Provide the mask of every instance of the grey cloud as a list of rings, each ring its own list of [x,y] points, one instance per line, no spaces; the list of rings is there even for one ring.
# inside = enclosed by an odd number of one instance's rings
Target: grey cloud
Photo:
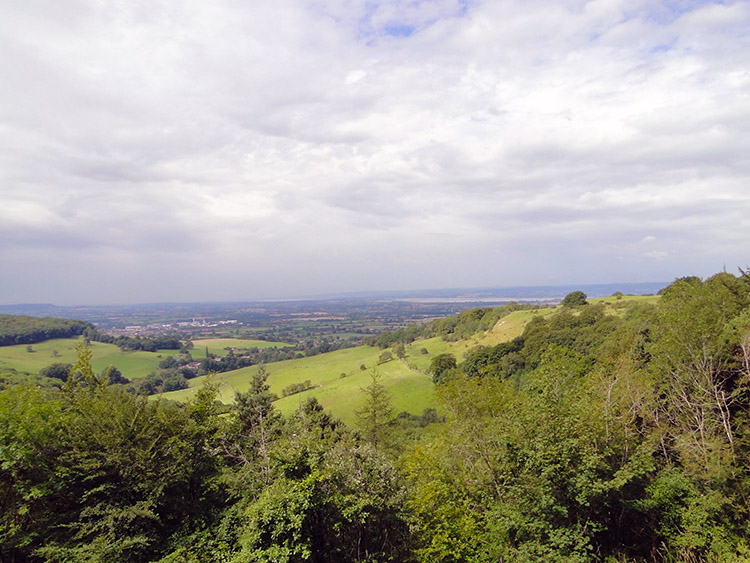
[[[77,1],[60,8],[29,2],[10,5],[0,25],[0,66],[6,79],[0,94],[0,215],[4,219],[0,252],[10,274],[3,289],[6,300],[70,300],[89,275],[104,301],[158,299],[188,279],[185,298],[211,296],[212,275],[192,275],[207,258],[222,275],[222,298],[244,298],[342,289],[476,285],[653,279],[684,274],[683,266],[707,275],[725,263],[747,260],[743,231],[749,212],[750,153],[745,149],[750,119],[749,3],[743,2],[689,4],[613,2],[401,2],[287,2],[254,6],[233,0],[212,3],[159,1],[112,4]],[[42,286],[22,282],[67,263],[78,265],[67,273],[76,283]],[[117,283],[99,270],[119,275]]]

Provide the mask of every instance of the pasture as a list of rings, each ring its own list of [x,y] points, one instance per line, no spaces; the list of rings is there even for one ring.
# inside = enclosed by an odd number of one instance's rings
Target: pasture
[[[261,349],[276,347],[281,348],[288,347],[294,345],[284,342],[271,342],[263,340],[251,339],[214,338],[204,339],[193,340],[194,349],[190,350],[192,356],[196,359],[204,358],[206,349],[212,354],[220,356],[224,356],[228,354],[228,347],[244,349],[256,348]]]
[[[420,415],[425,408],[437,406],[431,377],[420,370],[428,367],[431,356],[451,348],[449,344],[436,339],[415,342],[416,352],[410,349],[404,362],[396,358],[382,364],[376,363],[383,350],[375,347],[360,346],[304,358],[273,363],[266,366],[270,390],[281,398],[273,404],[284,415],[293,412],[306,398],[315,396],[324,408],[330,411],[348,424],[353,424],[356,418],[355,411],[362,408],[365,398],[363,389],[370,384],[373,370],[380,374],[382,384],[392,393],[394,414],[404,411]],[[188,400],[208,378],[219,387],[220,399],[227,404],[233,402],[235,391],[247,391],[253,374],[257,373],[258,365],[242,369],[189,380],[190,388],[163,394],[165,398],[180,401]],[[283,389],[291,384],[299,383],[310,380],[314,387],[307,391],[286,397],[281,397]],[[407,363],[418,359],[419,370],[408,368]],[[417,353],[422,346],[431,349],[432,353],[425,355]]]
[[[57,362],[64,363],[75,363],[77,338],[55,339],[30,345],[21,345],[0,347],[0,367],[16,370],[20,372],[37,373],[45,367]],[[92,367],[97,374],[110,365],[115,365],[128,379],[143,377],[158,367],[159,362],[167,356],[176,354],[178,350],[160,350],[156,352],[135,351],[123,352],[116,345],[97,342],[91,342],[92,360]],[[27,351],[30,346],[32,351]]]

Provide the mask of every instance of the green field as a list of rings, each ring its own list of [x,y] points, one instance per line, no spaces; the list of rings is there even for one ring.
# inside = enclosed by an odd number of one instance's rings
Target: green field
[[[369,386],[372,369],[376,369],[382,378],[382,383],[392,392],[395,413],[405,411],[419,415],[424,408],[436,406],[433,384],[427,371],[433,357],[442,353],[453,353],[460,363],[466,352],[477,345],[491,346],[521,335],[527,323],[535,316],[546,316],[558,311],[560,307],[549,307],[512,312],[498,321],[491,330],[457,342],[446,342],[440,337],[415,341],[406,347],[407,356],[403,361],[396,359],[377,366],[378,358],[383,351],[379,348],[362,346],[304,358],[273,363],[266,366],[271,391],[281,397],[282,389],[288,385],[309,380],[315,387],[307,391],[279,399],[274,405],[285,415],[293,411],[308,397],[315,396],[325,408],[349,424],[355,422],[355,411],[361,408],[365,397],[362,388]],[[247,391],[253,374],[257,372],[257,366],[209,376],[219,387],[220,399],[227,404],[233,402],[235,391]],[[625,296],[618,300],[614,298],[592,299],[591,303],[604,302],[611,314],[619,314],[622,304],[635,301],[649,303],[659,300],[654,296]],[[182,401],[190,399],[207,378],[199,377],[189,381],[190,388],[164,394],[165,398]],[[206,342],[213,353],[227,353],[223,348],[227,340],[218,339],[211,341],[195,341],[196,351]],[[362,363],[366,366],[366,370],[359,369]]]
[[[281,398],[274,405],[284,414],[292,412],[308,397],[315,396],[325,408],[349,424],[355,421],[355,411],[362,406],[364,399],[362,388],[370,384],[373,368],[382,376],[381,382],[392,392],[395,413],[405,411],[420,415],[424,408],[436,406],[431,377],[425,373],[409,368],[404,361],[396,359],[377,366],[377,359],[383,351],[378,348],[362,346],[304,358],[273,363],[266,366],[271,391],[280,396],[283,388],[289,385],[310,380],[315,387],[305,392]],[[221,400],[228,403],[233,402],[235,391],[247,391],[252,375],[257,372],[258,365],[238,370],[210,376],[211,380],[219,385]],[[164,394],[165,398],[181,401],[190,399],[207,377],[199,377],[189,381],[191,388]],[[433,338],[438,343],[419,344],[440,351],[444,350],[446,343]],[[420,366],[429,365],[429,359],[433,354],[418,357]],[[416,356],[407,356],[406,361],[417,360]],[[364,363],[366,370],[359,368]]]
[[[68,339],[55,339],[31,345],[32,352],[27,351],[27,345],[0,347],[0,367],[14,369],[20,372],[37,373],[43,368],[57,362],[64,363],[76,363],[76,346],[78,339],[70,338]],[[131,352],[122,352],[116,345],[97,342],[91,342],[92,356],[92,367],[96,372],[100,372],[110,365],[114,365],[128,378],[144,377],[149,373],[157,368],[160,361],[166,356],[176,354],[178,350],[160,350],[156,352],[135,351]]]
[[[55,339],[31,345],[32,352],[27,351],[27,345],[21,345],[0,347],[0,368],[14,369],[20,372],[36,373],[53,363],[75,363],[77,338]],[[97,342],[91,342],[92,358],[92,367],[98,373],[110,365],[114,365],[129,379],[144,377],[158,368],[158,364],[167,356],[178,354],[178,350],[160,350],[156,352],[136,351],[121,351],[116,345]],[[290,346],[286,343],[257,340],[217,339],[194,340],[195,349],[190,351],[195,360],[205,357],[206,347],[210,353],[223,356],[229,352],[224,348],[230,346],[241,348],[265,348]]]
[[[271,342],[263,340],[220,338],[213,338],[209,339],[201,339],[193,341],[194,349],[190,351],[193,358],[197,359],[205,357],[205,350],[208,349],[209,353],[224,357],[228,352],[227,347],[242,348],[246,349],[253,348],[263,349],[275,347],[280,348],[288,347],[294,345],[284,342]]]

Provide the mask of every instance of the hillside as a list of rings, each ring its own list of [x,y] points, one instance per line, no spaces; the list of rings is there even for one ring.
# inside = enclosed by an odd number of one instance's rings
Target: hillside
[[[379,356],[388,348],[369,346],[351,348],[304,358],[272,363],[266,366],[270,391],[280,397],[273,405],[284,414],[290,414],[309,397],[315,397],[323,407],[348,424],[355,423],[355,412],[361,409],[366,396],[363,391],[369,383],[373,369],[382,376],[382,383],[392,395],[396,412],[404,411],[417,415],[427,408],[438,407],[429,370],[432,359],[441,354],[452,354],[460,364],[471,349],[479,347],[490,347],[520,337],[531,320],[536,317],[547,317],[560,311],[560,307],[530,307],[518,310],[511,306],[467,310],[456,317],[437,320],[420,332],[429,334],[435,332],[444,334],[404,341],[406,354],[403,360],[396,358],[382,364],[378,363]],[[257,365],[248,368],[192,379],[188,382],[189,388],[162,394],[164,398],[183,402],[194,396],[209,378],[217,387],[219,400],[232,404],[236,391],[246,391],[258,369]],[[623,315],[632,305],[657,303],[659,296],[624,296],[589,300],[592,305],[601,305],[604,315]],[[284,387],[308,380],[312,383],[310,389],[288,397],[282,397]],[[202,349],[202,341],[195,341],[196,350]],[[489,318],[493,324],[485,325]],[[478,327],[489,326],[486,331]],[[406,335],[412,331],[400,331]]]
[[[366,345],[309,357],[273,363],[266,366],[270,391],[281,398],[273,404],[282,414],[290,414],[310,397],[315,397],[323,407],[350,425],[355,422],[355,411],[361,409],[364,399],[363,389],[369,384],[373,370],[381,375],[383,384],[393,396],[393,404],[396,412],[406,411],[413,414],[419,414],[426,408],[437,406],[431,377],[426,372],[431,358],[448,350],[460,352],[466,348],[464,343],[449,344],[437,338],[416,342],[409,347],[404,361],[395,358],[383,363],[377,363],[384,350]],[[188,400],[196,394],[208,379],[218,386],[218,398],[226,403],[234,402],[235,392],[247,390],[251,383],[253,375],[258,372],[258,365],[234,371],[191,379],[188,389],[164,393],[162,397],[177,401]],[[311,381],[312,389],[286,397],[282,396],[283,388],[307,380]],[[429,350],[429,354],[422,354],[418,351],[423,347]],[[407,363],[413,363],[416,369],[408,367]]]

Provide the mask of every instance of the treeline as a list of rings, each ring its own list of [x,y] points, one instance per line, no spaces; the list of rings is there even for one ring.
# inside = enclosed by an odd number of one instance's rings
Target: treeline
[[[86,329],[93,329],[93,326],[86,322],[74,320],[48,317],[44,318],[16,315],[0,314],[0,346],[7,346],[23,344],[32,344],[55,338],[68,338],[82,335]]]
[[[142,351],[155,352],[159,350],[178,350],[182,348],[183,344],[180,339],[174,336],[151,336],[147,337],[139,336],[132,337],[122,335],[114,336],[99,332],[95,330],[88,331],[84,336],[91,340],[115,345],[124,351]]]

